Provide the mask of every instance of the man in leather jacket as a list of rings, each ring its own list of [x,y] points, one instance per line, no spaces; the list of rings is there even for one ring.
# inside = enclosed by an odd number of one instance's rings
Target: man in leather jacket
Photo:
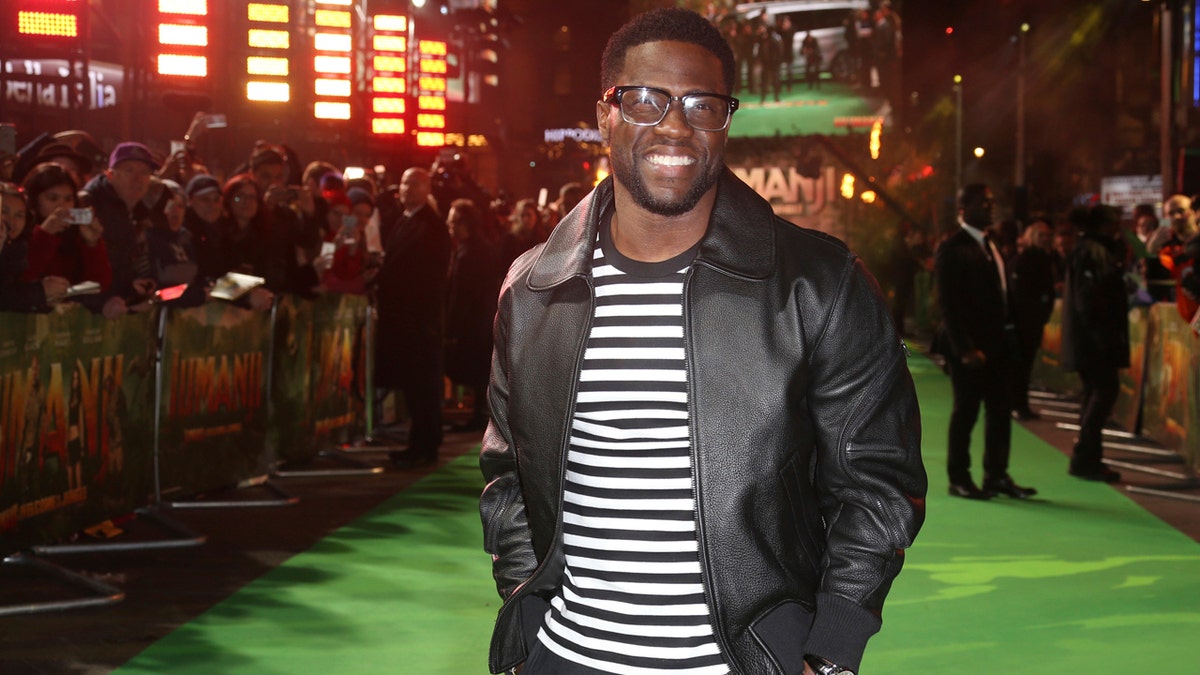
[[[903,348],[876,283],[840,240],[777,219],[768,203],[724,167],[723,152],[735,100],[728,97],[734,78],[733,54],[712,25],[688,10],[666,9],[641,14],[611,37],[602,66],[603,99],[597,103],[598,126],[609,147],[614,171],[559,224],[546,243],[517,258],[501,289],[489,396],[492,418],[483,443],[480,465],[488,482],[480,501],[486,543],[503,603],[493,635],[489,663],[492,672],[523,670],[524,675],[623,672],[839,673],[857,670],[867,641],[880,627],[883,602],[923,521],[926,478],[920,455],[920,415]],[[640,321],[663,307],[653,330]]]

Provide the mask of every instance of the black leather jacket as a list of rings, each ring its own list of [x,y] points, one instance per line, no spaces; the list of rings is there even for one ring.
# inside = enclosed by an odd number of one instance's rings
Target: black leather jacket
[[[707,595],[719,645],[735,673],[801,673],[803,653],[815,653],[856,670],[868,638],[879,629],[882,603],[923,520],[926,478],[920,455],[920,415],[903,348],[874,280],[839,240],[777,219],[768,204],[727,170],[720,180],[711,221],[684,286],[688,378],[699,545]],[[500,295],[490,396],[493,420],[484,438],[480,464],[488,483],[480,500],[486,550],[494,556],[494,574],[503,602],[493,636],[489,665],[495,673],[522,663],[563,570],[561,513],[565,465],[578,373],[594,310],[590,268],[599,217],[614,203],[611,180],[604,182],[555,229],[547,243],[523,255],[512,265]]]

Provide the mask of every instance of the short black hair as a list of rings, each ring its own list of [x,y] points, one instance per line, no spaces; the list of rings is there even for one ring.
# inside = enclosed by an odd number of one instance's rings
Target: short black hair
[[[726,92],[732,93],[734,81],[735,63],[732,49],[715,26],[699,14],[691,10],[679,8],[659,8],[637,15],[610,37],[603,54],[601,65],[601,92],[617,84],[616,79],[623,69],[626,55],[629,49],[646,43],[662,41],[675,41],[699,45],[709,51],[721,61]]]
[[[961,209],[965,208],[969,205],[973,205],[982,201],[989,189],[987,185],[983,183],[973,183],[963,186],[960,190],[957,197],[958,208]]]

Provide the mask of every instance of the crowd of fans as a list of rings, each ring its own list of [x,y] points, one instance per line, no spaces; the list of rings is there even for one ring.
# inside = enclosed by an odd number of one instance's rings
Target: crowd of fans
[[[287,292],[309,297],[321,292],[368,293],[385,251],[386,232],[400,214],[397,185],[380,185],[372,174],[350,178],[330,162],[314,161],[302,167],[292,149],[260,141],[249,151],[246,162],[224,178],[212,174],[189,146],[164,159],[139,142],[120,142],[102,162],[99,146],[85,132],[62,132],[6,161],[0,180],[3,219],[0,223],[0,311],[44,312],[65,301],[79,302],[111,319],[149,307],[161,289],[188,285],[181,305],[203,303],[214,281],[231,271],[263,278],[263,289],[241,300],[244,305],[260,309],[269,307],[272,294]],[[455,237],[461,248],[478,248],[493,253],[490,276],[501,276],[512,258],[545,239],[552,227],[587,191],[575,182],[562,187],[559,200],[540,207],[535,199],[493,200],[454,162],[439,161],[430,169],[431,203],[445,222],[455,199],[466,198],[472,203],[470,233]],[[194,123],[187,136],[193,140],[204,128]]]
[[[483,388],[490,360],[491,323],[500,282],[512,259],[546,238],[554,225],[586,194],[587,188],[574,182],[561,187],[558,200],[540,207],[535,199],[493,199],[469,177],[460,159],[438,159],[432,167],[410,167],[405,180],[389,185],[382,175],[351,176],[327,161],[303,162],[286,146],[260,141],[248,150],[244,164],[222,176],[209,169],[195,151],[196,139],[204,133],[204,114],[196,114],[183,146],[164,159],[139,142],[120,142],[106,154],[86,132],[71,131],[43,137],[0,163],[0,312],[47,312],[64,303],[77,303],[112,320],[163,302],[192,307],[210,300],[214,284],[233,273],[257,278],[262,284],[231,301],[250,310],[266,311],[281,292],[311,299],[322,293],[371,294],[382,306],[411,307],[381,294],[403,292],[385,288],[380,275],[390,257],[395,266],[414,259],[422,265],[423,278],[405,281],[422,306],[437,305],[426,320],[443,325],[430,332],[445,346],[446,370],[462,384]],[[409,216],[426,204],[441,238],[411,237]],[[411,250],[449,240],[448,250]],[[408,331],[414,316],[402,316],[403,329]]]

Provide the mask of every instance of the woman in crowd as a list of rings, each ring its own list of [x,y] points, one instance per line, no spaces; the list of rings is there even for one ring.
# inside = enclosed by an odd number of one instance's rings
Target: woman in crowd
[[[45,163],[35,166],[25,178],[22,189],[25,194],[27,207],[27,226],[31,229],[28,248],[28,265],[21,278],[28,282],[38,281],[46,277],[61,277],[75,285],[89,280],[98,284],[97,292],[107,290],[111,283],[112,273],[106,247],[102,237],[103,228],[90,209],[76,209],[78,187],[69,172],[59,165]],[[73,211],[85,217],[72,218]]]
[[[376,266],[372,265],[366,239],[367,226],[375,207],[370,194],[360,188],[352,188],[344,194],[333,192],[326,194],[328,209],[324,231],[324,241],[332,246],[332,252],[326,252],[318,260],[317,266],[321,274],[321,285],[325,291],[338,293],[365,294],[367,282],[373,278]]]
[[[1010,294],[1012,298],[1013,320],[1020,349],[1016,357],[1013,380],[1012,411],[1015,418],[1025,420],[1038,419],[1039,415],[1030,408],[1029,389],[1035,359],[1043,338],[1044,328],[1052,313],[1056,295],[1055,287],[1059,274],[1053,252],[1053,232],[1048,221],[1038,218],[1028,225],[1020,238],[1019,251],[1010,264]]]
[[[447,376],[457,385],[469,387],[474,397],[473,415],[463,426],[463,430],[481,430],[487,425],[486,388],[490,370],[492,346],[492,321],[496,311],[497,298],[503,270],[499,265],[493,248],[489,246],[480,214],[473,201],[459,198],[451,203],[446,221],[452,244],[448,277],[445,348]]]
[[[287,278],[285,257],[289,252],[273,244],[269,223],[263,203],[263,192],[251,174],[238,174],[227,181],[222,192],[224,214],[220,228],[220,241],[216,249],[220,256],[213,266],[212,272],[218,277],[232,271],[264,278],[266,287],[250,292],[248,300],[250,307],[257,310],[264,310],[270,307],[274,293],[285,290]]]
[[[14,185],[9,183],[0,183],[0,311],[29,312],[43,312],[65,299],[70,282],[65,278],[58,276],[47,276],[35,281],[25,281],[21,278],[28,264],[27,208],[25,195]]]

